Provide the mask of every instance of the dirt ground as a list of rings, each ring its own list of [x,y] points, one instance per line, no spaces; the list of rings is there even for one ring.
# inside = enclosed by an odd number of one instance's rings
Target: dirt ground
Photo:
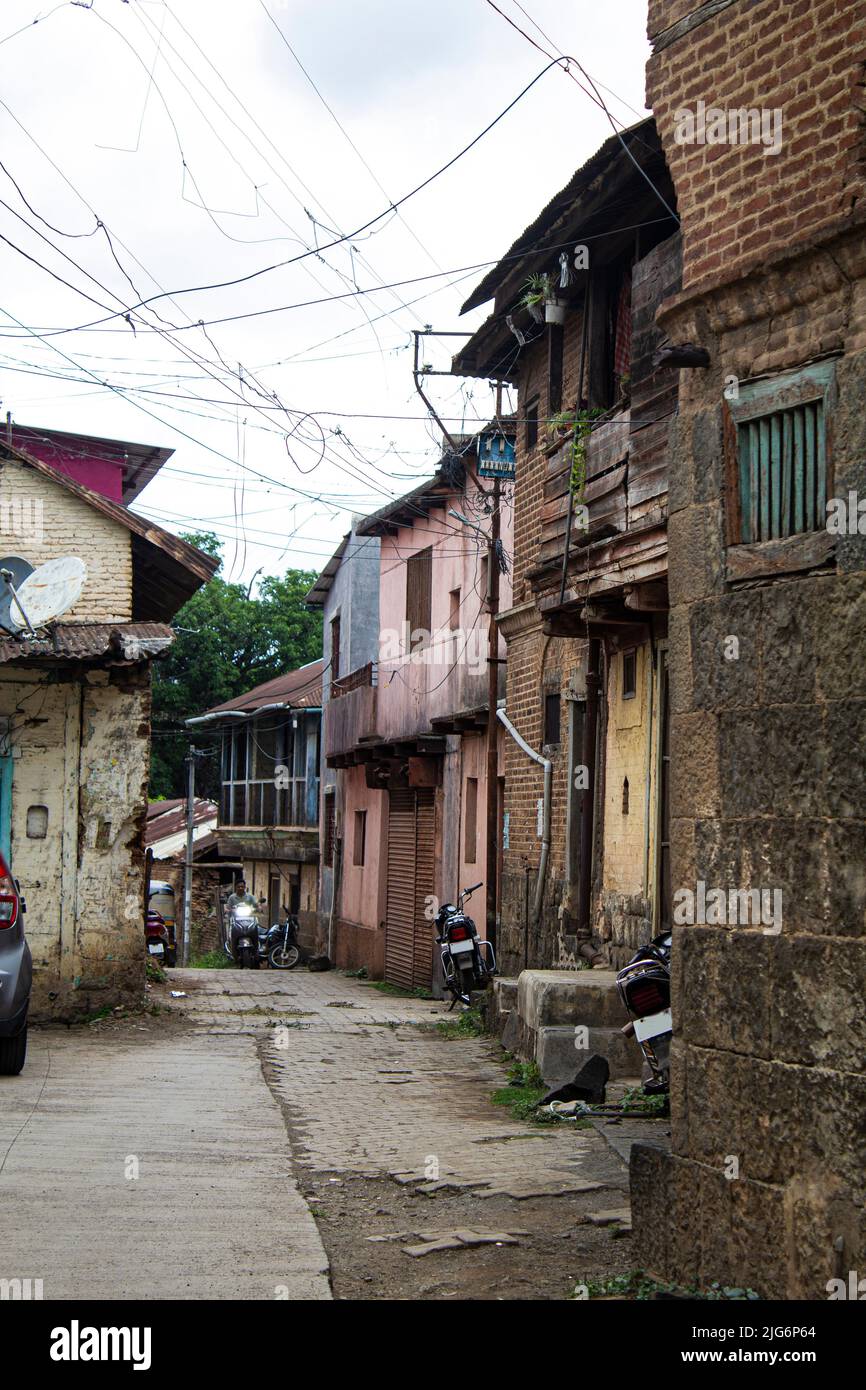
[[[466,1299],[487,1300],[560,1300],[568,1297],[576,1284],[628,1272],[633,1266],[630,1237],[613,1238],[612,1228],[586,1225],[586,1213],[598,1205],[593,1193],[522,1199],[494,1197],[480,1201],[469,1192],[441,1192],[430,1198],[389,1179],[353,1178],[299,1170],[299,1186],[310,1205],[331,1264],[334,1298],[358,1300]],[[404,1245],[417,1244],[416,1233],[483,1225],[486,1229],[518,1234],[518,1246],[493,1245],[438,1252],[414,1258],[403,1253]],[[404,1233],[404,1239],[374,1242],[367,1237]]]

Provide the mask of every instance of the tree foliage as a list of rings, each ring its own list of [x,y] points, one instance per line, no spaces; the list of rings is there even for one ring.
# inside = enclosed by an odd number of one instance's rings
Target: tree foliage
[[[241,584],[226,582],[218,573],[181,608],[172,625],[177,636],[166,658],[153,664],[153,741],[150,788],[151,799],[185,795],[184,754],[192,737],[201,744],[214,742],[185,728],[182,721],[321,656],[322,648],[321,614],[307,610],[302,601],[317,576],[315,571],[288,570],[283,577],[263,577],[254,596]],[[196,775],[202,792],[213,795],[219,783],[215,759],[208,759]],[[220,542],[211,532],[183,536],[206,553],[220,557]]]

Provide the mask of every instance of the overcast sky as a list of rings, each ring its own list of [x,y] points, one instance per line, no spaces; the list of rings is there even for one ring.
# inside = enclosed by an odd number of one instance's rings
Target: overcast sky
[[[209,528],[222,535],[227,576],[249,580],[257,569],[322,568],[355,512],[373,511],[433,470],[439,438],[412,386],[411,328],[474,329],[485,311],[460,319],[459,307],[480,277],[612,130],[607,117],[569,76],[554,67],[474,149],[401,209],[323,255],[255,274],[361,227],[448,161],[518,95],[549,61],[484,0],[95,0],[92,4],[4,0],[0,12],[0,236],[0,396],[16,421],[173,447],[177,451],[135,508],[174,531]],[[575,55],[598,84],[619,125],[644,114],[645,0],[497,0],[497,5],[546,50]],[[454,428],[472,429],[490,410],[485,384],[433,377],[429,393]],[[430,341],[425,359],[444,368],[456,340]],[[333,295],[426,276],[392,290],[333,300]],[[195,288],[254,275],[233,288]],[[171,295],[138,309],[137,302],[166,291]]]

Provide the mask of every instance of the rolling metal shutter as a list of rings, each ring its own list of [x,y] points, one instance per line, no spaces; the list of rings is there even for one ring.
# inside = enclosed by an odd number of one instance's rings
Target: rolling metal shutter
[[[432,977],[433,924],[424,914],[427,899],[433,892],[435,840],[434,792],[431,788],[417,791],[402,789],[390,792],[389,817],[385,959],[385,977],[389,981],[407,988],[430,986]]]
[[[420,789],[415,792],[416,806],[415,914],[413,986],[429,988],[432,982],[432,957],[434,937],[434,924],[425,914],[426,899],[434,892],[435,825],[434,794],[433,789]]]
[[[389,794],[389,812],[385,965],[385,979],[410,989],[413,983],[415,886],[415,794],[408,790],[394,790]]]

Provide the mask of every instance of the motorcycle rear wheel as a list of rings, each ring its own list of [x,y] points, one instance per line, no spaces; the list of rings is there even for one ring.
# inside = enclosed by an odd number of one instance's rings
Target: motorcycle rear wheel
[[[268,957],[270,966],[275,969],[286,970],[294,968],[300,959],[300,949],[296,946],[290,945],[286,947],[277,946],[272,949]]]

